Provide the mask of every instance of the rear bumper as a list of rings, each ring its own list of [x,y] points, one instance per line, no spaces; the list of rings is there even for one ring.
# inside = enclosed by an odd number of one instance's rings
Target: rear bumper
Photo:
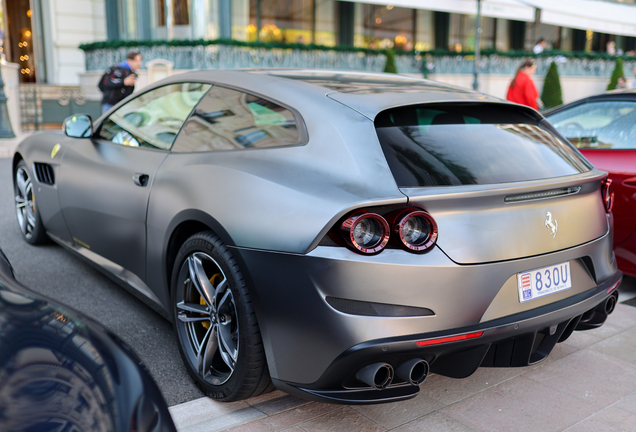
[[[363,256],[339,247],[320,246],[304,255],[231,247],[232,251],[243,271],[258,320],[271,378],[279,388],[308,397],[344,403],[370,403],[415,396],[417,386],[390,386],[384,390],[369,393],[356,378],[356,372],[366,365],[381,361],[395,367],[416,357],[427,361],[435,372],[455,376],[467,376],[494,354],[488,352],[496,344],[493,366],[505,363],[503,351],[512,349],[507,366],[529,364],[530,358],[518,360],[521,345],[528,352],[535,352],[535,341],[555,324],[563,335],[571,320],[594,308],[609,295],[607,291],[621,279],[614,262],[610,234],[574,248],[543,255],[514,260],[472,265],[458,265],[436,247],[425,254],[414,254],[401,250],[388,249],[377,255]],[[571,288],[525,302],[519,302],[518,273],[565,262],[571,263]],[[419,347],[417,341],[433,338],[476,332],[485,332],[474,340]],[[597,317],[587,321],[592,327],[600,324]]]
[[[607,315],[600,312],[610,296],[618,296],[616,289],[623,275],[618,272],[610,278],[591,290],[533,310],[472,326],[445,331],[374,340],[356,345],[343,352],[326,370],[319,380],[309,385],[273,379],[275,385],[280,389],[303,398],[330,403],[361,404],[390,402],[408,399],[416,396],[419,392],[419,386],[409,384],[397,378],[387,388],[380,390],[365,386],[356,379],[356,372],[367,365],[384,361],[396,369],[403,363],[414,358],[421,358],[429,363],[432,372],[456,378],[462,378],[470,375],[479,367],[522,367],[537,363],[546,358],[556,344],[568,338],[574,330],[593,328],[602,325]],[[427,341],[453,336],[481,334],[466,340],[418,346],[418,342]]]

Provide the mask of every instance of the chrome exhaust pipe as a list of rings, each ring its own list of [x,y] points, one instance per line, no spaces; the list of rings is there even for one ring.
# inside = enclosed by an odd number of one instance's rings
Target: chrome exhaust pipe
[[[358,380],[376,389],[383,389],[390,385],[394,376],[394,371],[392,366],[387,363],[376,363],[366,366],[357,372],[356,377]]]
[[[616,305],[618,301],[618,292],[614,291],[610,297],[606,300],[604,309],[606,314],[608,315],[612,313],[615,309]]]
[[[399,366],[396,372],[397,376],[408,383],[419,386],[428,376],[430,368],[428,363],[424,360],[419,358],[415,358],[408,361]]]

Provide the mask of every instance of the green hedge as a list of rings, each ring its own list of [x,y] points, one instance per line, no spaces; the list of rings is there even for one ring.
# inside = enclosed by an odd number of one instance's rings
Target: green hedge
[[[563,104],[562,92],[558,70],[556,63],[552,60],[544,81],[543,92],[542,90],[541,99],[546,110]]]
[[[616,64],[611,76],[610,81],[606,89],[607,90],[613,90],[617,88],[618,80],[620,77],[625,78],[623,61],[620,57],[616,59]]]
[[[388,50],[386,54],[386,61],[385,66],[383,72],[388,73],[393,73],[397,74],[398,73],[397,68],[395,62],[395,51],[391,50]]]
[[[309,44],[270,42],[246,42],[229,39],[219,39],[213,40],[199,39],[193,40],[188,39],[184,40],[144,40],[140,41],[130,40],[112,40],[88,43],[79,45],[80,49],[86,52],[103,49],[110,49],[160,46],[179,47],[187,47],[217,45],[226,45],[257,48],[280,49],[313,50],[351,52],[359,52],[367,54],[382,54],[386,55],[388,50],[377,50],[347,46],[329,46]],[[567,52],[558,50],[545,51],[539,54],[519,50],[502,52],[490,49],[481,50],[481,56],[496,55],[506,57],[518,58],[537,57],[551,57],[559,55],[568,58],[606,59],[613,59],[617,58],[606,53]],[[474,51],[455,52],[447,50],[436,49],[427,52],[407,51],[396,50],[399,55],[416,55],[429,54],[435,56],[474,56]],[[632,57],[622,57],[627,60],[636,60],[636,56]]]

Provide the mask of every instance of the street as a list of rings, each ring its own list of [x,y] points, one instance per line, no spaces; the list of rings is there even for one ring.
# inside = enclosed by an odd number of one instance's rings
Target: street
[[[54,243],[44,246],[31,246],[22,239],[17,223],[13,202],[13,193],[10,158],[1,158],[0,166],[0,245],[14,267],[17,279],[29,288],[76,308],[112,330],[135,349],[149,368],[162,391],[169,407],[204,396],[193,383],[183,366],[176,342],[172,325],[162,317],[82,259],[73,255]]]

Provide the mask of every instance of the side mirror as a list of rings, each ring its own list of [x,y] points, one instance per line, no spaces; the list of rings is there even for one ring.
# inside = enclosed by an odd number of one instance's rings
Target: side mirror
[[[66,135],[70,137],[77,138],[90,138],[92,135],[92,120],[90,116],[86,114],[76,114],[65,119],[63,125],[63,129]]]

